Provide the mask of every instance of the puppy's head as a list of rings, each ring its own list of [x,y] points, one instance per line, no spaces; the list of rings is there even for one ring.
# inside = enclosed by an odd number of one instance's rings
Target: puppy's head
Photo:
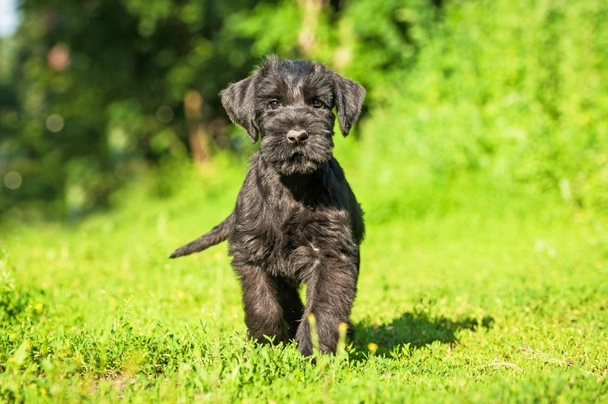
[[[335,107],[341,132],[346,136],[357,119],[365,96],[365,89],[357,83],[341,76],[318,62],[281,60],[271,55],[253,75],[230,86],[221,92],[222,103],[232,121],[243,127],[254,142],[261,138],[260,152],[263,159],[283,175],[312,173],[325,163],[331,159],[333,144],[332,138],[335,118],[333,111]]]

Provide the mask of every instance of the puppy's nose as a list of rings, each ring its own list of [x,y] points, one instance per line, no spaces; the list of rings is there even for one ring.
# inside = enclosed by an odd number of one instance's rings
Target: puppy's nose
[[[304,142],[308,139],[308,135],[306,131],[302,130],[290,130],[287,134],[286,136],[289,143],[293,145],[296,145]]]

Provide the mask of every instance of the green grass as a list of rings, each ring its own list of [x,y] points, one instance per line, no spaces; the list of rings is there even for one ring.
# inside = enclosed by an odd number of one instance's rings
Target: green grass
[[[168,261],[167,256],[176,247],[208,229],[229,214],[245,168],[219,162],[202,174],[179,168],[124,193],[118,210],[93,217],[78,225],[4,223],[0,237],[0,400],[36,401],[233,402],[593,402],[608,401],[608,240],[606,222],[574,210],[551,196],[522,199],[472,180],[433,190],[421,187],[378,190],[355,150],[338,141],[339,158],[349,161],[346,171],[366,211],[368,231],[364,245],[359,291],[352,317],[357,336],[339,355],[320,357],[316,366],[300,356],[294,345],[274,347],[259,346],[247,340],[237,281],[230,267],[225,244],[188,258]]]

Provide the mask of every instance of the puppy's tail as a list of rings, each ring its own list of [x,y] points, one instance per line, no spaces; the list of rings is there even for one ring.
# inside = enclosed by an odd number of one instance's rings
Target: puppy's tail
[[[175,250],[170,256],[170,258],[175,258],[188,255],[193,253],[202,251],[207,248],[226,240],[233,227],[234,221],[234,215],[232,212],[226,219],[212,229],[212,230],[193,241]]]

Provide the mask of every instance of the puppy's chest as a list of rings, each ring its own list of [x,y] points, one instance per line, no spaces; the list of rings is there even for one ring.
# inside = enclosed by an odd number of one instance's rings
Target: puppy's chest
[[[337,210],[315,210],[304,209],[291,212],[286,218],[281,227],[275,248],[277,266],[274,270],[298,278],[307,277],[308,271],[314,271],[317,266],[326,264],[326,260],[335,253],[337,247],[349,242],[350,236],[347,213]]]
[[[287,209],[276,208],[266,213],[271,215],[272,219],[261,225],[265,230],[260,233],[264,237],[257,237],[251,247],[265,257],[264,262],[266,270],[274,275],[286,276],[295,279],[301,279],[306,278],[306,274],[324,261],[333,249],[337,246],[348,242],[350,238],[350,232],[348,224],[348,216],[345,212],[334,209],[318,209],[301,206],[293,206]]]

